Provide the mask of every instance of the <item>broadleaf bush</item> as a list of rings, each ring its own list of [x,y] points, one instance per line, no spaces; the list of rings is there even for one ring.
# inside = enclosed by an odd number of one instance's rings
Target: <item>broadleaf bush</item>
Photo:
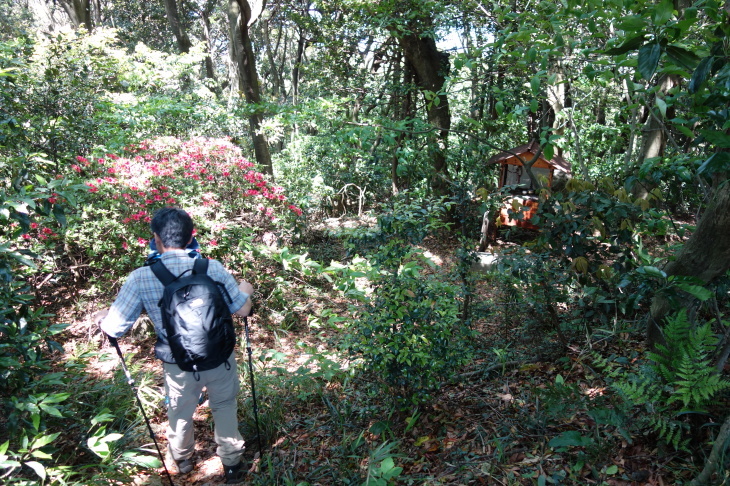
[[[149,224],[154,211],[165,206],[178,206],[188,211],[195,221],[197,238],[205,256],[227,260],[249,248],[255,234],[270,233],[276,239],[287,239],[285,228],[302,213],[297,206],[289,204],[282,188],[273,184],[242,156],[240,149],[227,140],[199,138],[184,141],[171,137],[164,137],[129,146],[121,155],[109,154],[90,158],[80,157],[68,169],[69,177],[77,177],[86,184],[88,193],[69,230],[67,243],[91,260],[91,264],[120,275],[132,268],[142,264],[151,236]]]
[[[470,330],[460,317],[460,283],[446,280],[442,276],[427,272],[433,264],[416,245],[427,235],[442,228],[446,206],[436,201],[421,203],[407,202],[395,202],[394,208],[379,219],[377,229],[350,234],[352,247],[364,252],[370,264],[365,273],[369,289],[362,292],[351,310],[354,316],[346,346],[351,355],[362,360],[363,370],[374,376],[398,406],[407,407],[427,402],[435,389],[470,359],[469,346]]]

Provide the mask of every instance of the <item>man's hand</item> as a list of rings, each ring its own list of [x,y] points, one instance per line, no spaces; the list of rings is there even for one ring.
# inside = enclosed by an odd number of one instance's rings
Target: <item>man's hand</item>
[[[245,317],[249,315],[251,311],[253,303],[252,301],[254,290],[251,284],[246,281],[240,281],[238,287],[241,292],[246,293],[249,297],[246,302],[234,315]]]
[[[92,322],[98,327],[100,326],[102,321],[105,319],[109,312],[109,308],[107,308],[102,310],[98,311],[93,314],[92,315]]]
[[[111,338],[101,328],[101,322],[105,319],[109,312],[109,307],[96,312],[92,314],[91,319],[94,325],[98,328],[101,333],[102,338],[101,339],[101,347],[103,348],[107,339],[111,342]]]

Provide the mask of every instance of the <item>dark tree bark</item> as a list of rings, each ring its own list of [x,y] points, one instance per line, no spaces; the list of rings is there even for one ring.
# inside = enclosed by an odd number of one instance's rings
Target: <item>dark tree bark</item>
[[[231,49],[234,53],[239,75],[239,88],[244,94],[246,101],[251,104],[257,104],[261,102],[261,93],[249,28],[260,16],[265,5],[265,0],[229,0],[229,19],[231,23],[231,38],[232,42]],[[260,130],[264,115],[255,112],[249,116],[249,124],[253,140],[254,149],[257,162],[265,173],[273,176],[273,169],[267,136]]]
[[[206,50],[207,54],[204,62],[205,66],[206,76],[207,78],[215,80],[216,76],[214,67],[212,54],[213,50],[211,35],[211,27],[210,16],[215,5],[215,2],[209,1],[199,12],[205,43],[206,41]]]
[[[429,155],[433,169],[432,188],[437,195],[447,195],[449,191],[449,178],[446,155],[448,150],[448,138],[451,122],[449,103],[447,96],[441,92],[450,67],[448,54],[438,50],[434,38],[422,33],[432,23],[431,19],[426,19],[420,24],[425,28],[421,29],[412,22],[408,33],[399,37],[399,42],[404,53],[406,60],[415,73],[417,84],[421,90],[433,93],[433,98],[427,101],[427,116],[429,123],[436,129],[428,136],[428,145]]]
[[[164,4],[168,21],[171,28],[176,39],[178,47],[181,53],[188,53],[192,45],[192,44],[186,32],[182,23],[181,23],[177,4],[177,0],[164,0]]]
[[[730,239],[730,183],[726,180],[716,186],[714,197],[702,216],[695,231],[677,255],[675,260],[671,261],[664,270],[667,275],[688,276],[695,277],[706,283],[710,283],[716,278],[725,274],[730,268],[730,247],[727,243]],[[667,298],[661,295],[656,295],[652,302],[651,313],[647,323],[647,339],[650,346],[663,342],[663,334],[661,328],[664,317],[672,311],[671,304]]]
[[[305,32],[301,30],[299,36],[297,43],[297,51],[293,69],[292,70],[292,102],[296,105],[299,101],[299,93],[300,71],[304,58],[304,50],[306,42]]]
[[[73,28],[77,29],[83,25],[88,31],[92,31],[97,23],[100,21],[100,8],[98,0],[59,0],[59,2],[69,18]]]

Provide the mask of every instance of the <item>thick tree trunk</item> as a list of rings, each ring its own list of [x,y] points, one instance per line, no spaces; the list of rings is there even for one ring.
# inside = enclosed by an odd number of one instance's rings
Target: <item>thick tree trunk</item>
[[[427,99],[427,116],[429,123],[436,129],[428,136],[428,144],[429,156],[433,168],[432,187],[436,195],[447,195],[449,191],[447,159],[448,139],[451,122],[449,103],[447,96],[441,92],[450,67],[447,53],[438,50],[435,41],[432,37],[419,34],[415,27],[411,26],[410,33],[399,38],[400,43],[407,61],[412,67],[415,73],[418,86],[425,92],[431,93]],[[425,23],[430,25],[430,20]]]
[[[175,37],[180,51],[182,53],[188,53],[192,45],[190,40],[180,20],[177,3],[177,0],[164,0],[164,4],[168,21]]]
[[[83,25],[89,32],[95,27],[94,18],[98,18],[98,13],[99,9],[98,0],[59,0],[59,2],[69,18],[73,28],[77,29]]]
[[[229,19],[236,19],[235,24],[231,26],[234,33],[232,37],[233,43],[231,47],[234,52],[237,63],[239,76],[239,88],[244,94],[246,101],[251,104],[257,104],[261,102],[260,88],[249,28],[258,18],[262,12],[266,1],[229,0]],[[273,169],[267,136],[261,131],[263,115],[255,111],[249,118],[249,126],[251,131],[256,159],[265,174],[273,175]]]
[[[668,264],[664,270],[668,276],[675,275],[695,277],[706,283],[710,283],[716,278],[726,273],[730,267],[730,247],[727,243],[730,239],[730,184],[726,181],[716,186],[714,197],[702,216],[695,231],[673,261]],[[666,297],[657,294],[652,301],[651,314],[647,322],[647,334],[648,344],[652,346],[663,341],[663,335],[661,329],[661,324],[664,317],[671,312],[671,304]]]

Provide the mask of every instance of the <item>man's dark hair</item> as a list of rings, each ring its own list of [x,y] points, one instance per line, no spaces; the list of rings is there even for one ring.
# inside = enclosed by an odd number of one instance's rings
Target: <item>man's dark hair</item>
[[[184,249],[191,239],[193,231],[193,223],[192,219],[186,211],[178,208],[167,207],[157,210],[154,214],[150,224],[151,231],[157,234],[166,248]]]

